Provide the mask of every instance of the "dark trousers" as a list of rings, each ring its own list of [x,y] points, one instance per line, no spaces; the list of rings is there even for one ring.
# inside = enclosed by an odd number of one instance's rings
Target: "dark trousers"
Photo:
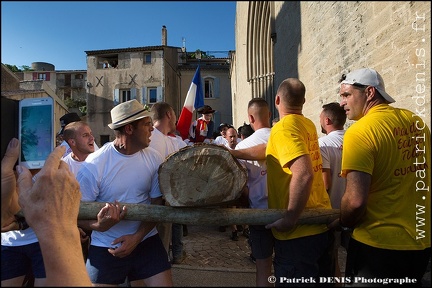
[[[426,270],[431,254],[431,249],[419,250],[395,250],[383,249],[372,247],[357,241],[351,238],[349,244],[347,255],[346,269],[345,276],[352,279],[352,286],[376,287],[377,286],[396,286],[400,287],[401,283],[379,283],[385,280],[374,281],[370,279],[414,279],[416,283],[404,283],[402,286],[421,287],[421,281]]]

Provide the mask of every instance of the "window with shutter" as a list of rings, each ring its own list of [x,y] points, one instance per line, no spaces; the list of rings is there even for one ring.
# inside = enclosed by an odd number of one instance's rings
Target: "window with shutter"
[[[218,98],[218,90],[219,84],[218,86],[219,80],[219,79],[215,77],[206,77],[204,80],[204,97],[207,98]]]
[[[120,90],[121,102],[121,103],[131,100],[131,90],[127,89],[128,90],[122,90],[124,89]]]
[[[157,88],[153,88],[155,87],[151,88],[148,88],[148,103],[151,104],[156,103],[158,101],[157,94]]]
[[[46,73],[38,73],[37,75],[37,79],[40,80],[48,80],[46,79],[47,77]]]
[[[143,62],[145,64],[151,64],[151,60],[152,60],[151,56],[151,52],[146,52],[144,53]]]

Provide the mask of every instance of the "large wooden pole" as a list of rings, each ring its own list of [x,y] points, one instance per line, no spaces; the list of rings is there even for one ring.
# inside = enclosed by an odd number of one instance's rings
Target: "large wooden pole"
[[[265,225],[284,217],[286,210],[272,209],[253,209],[208,207],[204,208],[174,207],[157,205],[137,204],[130,204],[120,203],[127,206],[127,211],[126,220],[137,220],[153,222],[160,222],[177,223],[191,225],[212,225],[221,226],[235,224]],[[303,212],[297,224],[328,224],[339,217],[339,209],[311,209]],[[105,203],[101,202],[81,202],[80,206],[79,215],[79,220],[95,220],[98,213]]]

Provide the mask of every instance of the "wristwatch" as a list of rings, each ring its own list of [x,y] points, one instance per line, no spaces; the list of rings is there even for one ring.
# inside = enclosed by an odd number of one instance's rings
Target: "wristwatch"
[[[343,231],[353,231],[353,228],[349,227],[343,226],[340,217],[339,219],[339,228]]]
[[[349,227],[347,227],[340,225],[340,229],[343,231],[352,231],[353,229]]]

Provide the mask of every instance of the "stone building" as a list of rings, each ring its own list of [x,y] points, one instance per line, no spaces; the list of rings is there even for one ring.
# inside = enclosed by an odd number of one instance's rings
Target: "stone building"
[[[140,103],[150,105],[159,101],[165,101],[171,104],[176,104],[175,108],[177,109],[179,90],[179,80],[177,74],[177,65],[179,54],[179,47],[159,46],[114,49],[91,51],[87,51],[87,110],[88,116],[87,121],[92,129],[98,144],[102,144],[114,139],[113,131],[107,126],[111,121],[110,110],[117,104],[136,98]]]
[[[62,100],[67,107],[68,112],[76,112],[81,116],[85,116],[85,109],[79,109],[86,105],[87,92],[86,89],[87,70],[55,70],[55,66],[52,64],[44,62],[33,62],[29,71],[18,72],[14,73],[21,79],[20,83],[20,87],[27,90],[32,89],[34,85],[41,85],[37,82],[43,81],[45,85],[49,86],[54,93]],[[64,115],[60,115],[57,120]]]
[[[54,64],[43,62],[33,62],[31,65],[31,70],[16,73],[22,77],[21,87],[22,85],[26,85],[22,83],[30,83],[31,86],[31,82],[39,80],[43,81],[55,91],[56,87],[56,73]]]
[[[69,99],[80,100],[86,101],[86,83],[87,75],[86,77],[87,70],[55,70],[55,66],[52,64],[44,62],[33,62],[30,71],[17,72],[17,73],[23,82],[30,81],[42,80],[51,87],[51,88],[61,99],[65,101]]]
[[[277,116],[274,107],[274,99],[277,88],[284,79],[290,77],[298,77],[306,85],[306,101],[303,114],[313,120],[319,133],[319,114],[323,104],[339,100],[338,90],[339,86],[338,81],[342,74],[358,68],[367,67],[376,69],[384,79],[387,91],[396,101],[393,106],[407,108],[422,115],[430,128],[430,97],[431,89],[430,66],[431,60],[430,53],[431,3],[418,1],[388,2],[362,1],[349,2],[329,1],[237,1],[235,26],[236,49],[231,58],[231,77],[233,112],[233,119],[236,126],[242,124],[246,116],[246,108],[249,100],[256,97],[264,97],[273,108],[273,117]]]
[[[210,106],[216,111],[213,115],[213,120],[215,123],[215,127],[218,127],[220,123],[232,123],[231,81],[230,76],[230,60],[227,53],[227,57],[217,58],[189,59],[186,61],[182,60],[179,64],[180,85],[181,85],[179,102],[180,110],[177,115],[179,116],[182,107],[183,107],[186,96],[194,75],[199,64],[200,68],[204,95],[204,104]],[[195,113],[194,118],[202,116]]]
[[[150,106],[159,101],[164,101],[172,105],[178,117],[182,108],[197,65],[201,64],[201,76],[203,80],[203,88],[208,96],[204,102],[219,111],[215,115],[216,120],[232,121],[231,114],[231,83],[229,79],[229,58],[201,58],[191,57],[192,53],[187,52],[185,47],[167,46],[167,31],[164,25],[162,31],[162,46],[151,46],[102,50],[86,51],[87,57],[87,121],[92,128],[97,144],[101,145],[114,139],[114,132],[107,126],[111,121],[110,110],[117,104],[136,98],[140,103]]]
[[[59,97],[64,100],[71,108],[72,102],[78,103],[81,101],[85,103],[86,99],[87,70],[56,70],[56,92]],[[75,101],[66,101],[69,99],[73,100]]]

